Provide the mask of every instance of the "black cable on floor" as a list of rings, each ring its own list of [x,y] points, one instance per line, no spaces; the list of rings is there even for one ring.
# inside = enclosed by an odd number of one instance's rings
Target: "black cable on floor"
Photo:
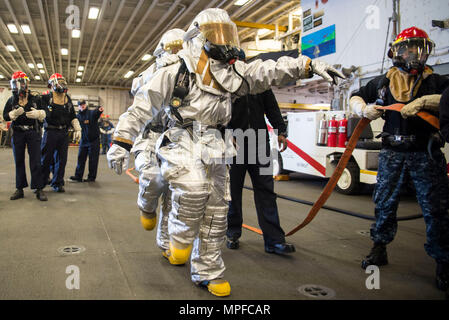
[[[375,217],[363,214],[350,211],[337,208],[329,206],[323,205],[322,208],[339,213],[351,216],[357,217],[362,219],[376,221]],[[294,202],[308,205],[312,206],[314,203],[312,202],[296,198],[283,195],[277,194],[277,197],[283,199]],[[418,219],[423,217],[423,215],[421,214],[416,214],[418,215],[414,215],[402,217],[398,217],[396,221],[404,221]],[[243,188],[254,191],[254,189],[250,187],[244,186]]]

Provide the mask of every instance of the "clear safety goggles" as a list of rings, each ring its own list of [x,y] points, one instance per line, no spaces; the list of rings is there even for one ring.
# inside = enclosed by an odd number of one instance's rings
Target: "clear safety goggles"
[[[27,89],[30,81],[29,78],[20,78],[16,79],[12,79],[10,82],[12,91],[22,91]]]
[[[240,47],[239,40],[237,29],[237,27],[234,23],[216,22],[212,22],[208,23],[201,24],[199,28],[201,32],[207,40],[213,44],[218,45],[225,45],[235,47]]]

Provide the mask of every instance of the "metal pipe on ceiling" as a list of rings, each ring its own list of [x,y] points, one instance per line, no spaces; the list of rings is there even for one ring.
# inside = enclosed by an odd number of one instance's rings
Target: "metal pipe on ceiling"
[[[114,29],[117,21],[121,13],[123,8],[126,1],[127,0],[121,0],[117,11],[115,15],[112,23],[106,36],[106,37],[103,42],[103,45],[99,53],[94,66],[87,81],[87,82],[91,82],[90,81],[97,68],[98,63],[100,60],[102,56],[103,52]]]
[[[58,48],[59,68],[59,72],[63,73],[62,72],[62,61],[61,48],[61,44],[59,20],[59,15],[58,4],[57,0],[53,0],[53,6],[55,18],[55,25],[57,42]]]
[[[45,72],[46,79],[48,79],[49,75],[45,60],[39,41],[37,37],[37,32],[34,26],[34,24],[30,14],[29,8],[26,0],[22,0],[23,5],[31,30],[32,34],[35,44],[38,49],[40,57],[42,61],[43,69]]]
[[[20,70],[20,66],[19,64],[15,59],[13,55],[7,50],[6,46],[0,38],[0,47],[4,47],[4,49],[9,55],[12,60],[17,66]],[[11,71],[11,75],[15,70],[16,72],[15,67],[14,69],[5,58],[3,55],[0,55],[0,56],[5,63],[10,69]]]
[[[137,5],[134,9],[132,14],[128,21],[119,38],[115,43],[113,50],[111,50],[108,57],[100,70],[95,77],[93,82],[97,82],[104,69],[109,62],[111,57],[113,56],[121,41],[124,36],[125,36],[126,32],[137,14],[138,12],[139,14],[140,9],[144,2],[144,0],[139,0],[138,4]]]
[[[27,51],[31,59],[31,61],[36,68],[36,62],[34,59],[34,58],[33,54],[32,54],[27,42],[20,26],[21,25],[18,20],[9,1],[10,0],[4,0],[10,14],[15,24],[15,25],[19,27],[18,29],[19,35],[21,39],[24,44]],[[30,77],[32,73],[34,77],[35,76],[33,71],[32,71],[30,67],[29,70],[31,70],[31,72],[28,76]]]
[[[109,74],[109,73],[115,65],[118,60],[121,56],[125,49],[127,49],[129,44],[130,44],[136,34],[145,22],[148,17],[153,10],[156,5],[157,5],[158,1],[153,1],[150,7],[146,11],[144,16],[140,20],[138,24],[134,29],[132,33],[128,38],[126,42],[122,47],[120,51],[117,55],[115,59],[112,63],[109,68],[101,79],[102,80],[103,80],[105,76]]]
[[[77,81],[76,80],[76,75],[78,71],[80,56],[86,28],[85,28],[87,21],[88,14],[89,8],[89,0],[85,0],[84,3],[83,18],[81,26],[81,31],[80,29],[81,34],[79,39],[79,43],[77,57],[75,67],[75,71],[73,79],[73,82]]]
[[[38,0],[38,4],[41,18],[41,21],[43,26],[45,37],[46,37],[47,45],[48,52],[52,67],[52,73],[54,73],[56,71],[55,66],[55,61],[51,48],[51,43],[47,26],[43,7],[42,0]]]
[[[11,36],[7,27],[2,18],[0,16],[0,25],[4,30],[4,34],[6,34],[9,39],[10,43],[15,47],[17,53],[21,59],[23,63],[22,68],[20,65],[14,58],[14,60],[20,70],[28,70],[27,73],[32,74],[32,72],[30,68],[25,60],[23,55],[21,51],[14,40]],[[13,57],[10,51],[8,50],[7,49],[5,44],[5,50],[9,53],[11,57]]]
[[[94,34],[92,38],[91,44],[89,48],[88,55],[86,61],[84,65],[84,71],[81,79],[83,82],[86,73],[89,62],[93,47],[95,47],[95,43],[98,32],[99,29],[102,21],[105,14],[105,8],[108,0],[103,0],[99,15],[97,19]]]
[[[158,22],[153,29],[144,39],[139,46],[135,51],[140,53],[140,51],[142,47],[148,40],[150,38],[153,36],[154,30],[158,29],[162,23],[166,23],[165,22],[179,4],[181,0],[175,0],[175,2],[171,5],[169,10],[160,18]],[[114,75],[114,76],[119,74],[123,69],[123,67],[127,65],[130,61],[137,57],[133,53],[122,66],[117,71]],[[108,83],[110,82],[109,80]]]

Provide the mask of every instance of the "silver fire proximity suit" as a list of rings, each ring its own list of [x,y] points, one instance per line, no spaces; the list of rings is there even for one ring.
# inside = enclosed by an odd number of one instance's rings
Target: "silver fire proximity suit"
[[[164,251],[169,249],[168,225],[168,215],[171,208],[170,201],[170,195],[168,184],[162,177],[155,152],[155,145],[157,140],[168,123],[167,114],[164,110],[160,110],[159,112],[137,137],[131,151],[135,157],[135,168],[139,173],[139,191],[137,203],[143,217],[142,222],[144,228],[153,229],[148,224],[149,219],[155,218],[155,213],[158,206],[158,199],[162,194],[162,200],[161,204],[156,237],[157,245]],[[158,69],[180,61],[175,53],[182,48],[183,37],[186,32],[180,29],[172,29],[164,33],[153,54],[156,58],[156,62],[147,69],[137,78],[133,82],[133,87],[134,93],[137,93],[149,80],[154,72]]]
[[[177,124],[163,133],[156,146],[156,152],[161,164],[162,177],[169,183],[172,203],[168,226],[170,238],[170,250],[174,260],[186,260],[190,256],[192,281],[201,285],[206,285],[212,294],[224,296],[230,294],[230,287],[228,281],[214,282],[227,285],[226,289],[220,288],[216,290],[208,284],[223,278],[225,269],[221,254],[221,248],[225,240],[229,194],[229,177],[226,161],[232,159],[235,153],[232,144],[222,138],[219,129],[230,121],[232,99],[243,95],[260,93],[274,86],[280,86],[316,73],[331,82],[332,78],[327,72],[343,77],[340,73],[325,63],[302,56],[298,58],[282,57],[277,61],[269,60],[265,61],[257,60],[249,64],[240,61],[224,62],[210,57],[211,53],[207,53],[205,44],[210,43],[225,46],[238,46],[237,28],[223,9],[205,9],[195,17],[184,38],[183,49],[177,55],[185,62],[190,78],[188,93],[177,111],[184,121],[182,125],[171,107],[170,116]],[[137,93],[135,102],[121,117],[126,125],[118,125],[114,136],[117,146],[108,153],[108,165],[119,173],[126,168],[129,157],[126,144],[131,145],[142,127],[163,107],[173,105],[172,96],[176,78],[181,62],[157,70],[147,84]],[[192,126],[185,125],[190,122],[194,122]]]

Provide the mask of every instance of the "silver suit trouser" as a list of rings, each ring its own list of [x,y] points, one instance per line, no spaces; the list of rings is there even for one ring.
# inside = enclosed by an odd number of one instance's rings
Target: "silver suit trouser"
[[[198,283],[203,281],[223,278],[225,267],[221,255],[221,249],[224,243],[227,226],[227,216],[229,196],[229,179],[228,168],[224,161],[204,161],[206,153],[210,153],[201,138],[194,143],[188,132],[178,128],[173,128],[168,131],[158,151],[158,155],[161,160],[161,171],[164,179],[168,181],[171,194],[172,209],[169,214],[168,227],[170,239],[186,245],[193,244],[190,260],[191,264],[191,278],[193,282]],[[208,138],[208,142],[214,150],[213,141]]]
[[[137,202],[139,209],[145,213],[152,213],[156,211],[158,206],[158,200],[162,195],[156,238],[158,246],[163,250],[169,249],[168,222],[168,215],[171,209],[171,194],[168,187],[168,183],[163,178],[154,151],[154,147],[155,141],[150,141],[146,149],[140,152],[135,159],[135,168],[139,173],[139,190]]]

